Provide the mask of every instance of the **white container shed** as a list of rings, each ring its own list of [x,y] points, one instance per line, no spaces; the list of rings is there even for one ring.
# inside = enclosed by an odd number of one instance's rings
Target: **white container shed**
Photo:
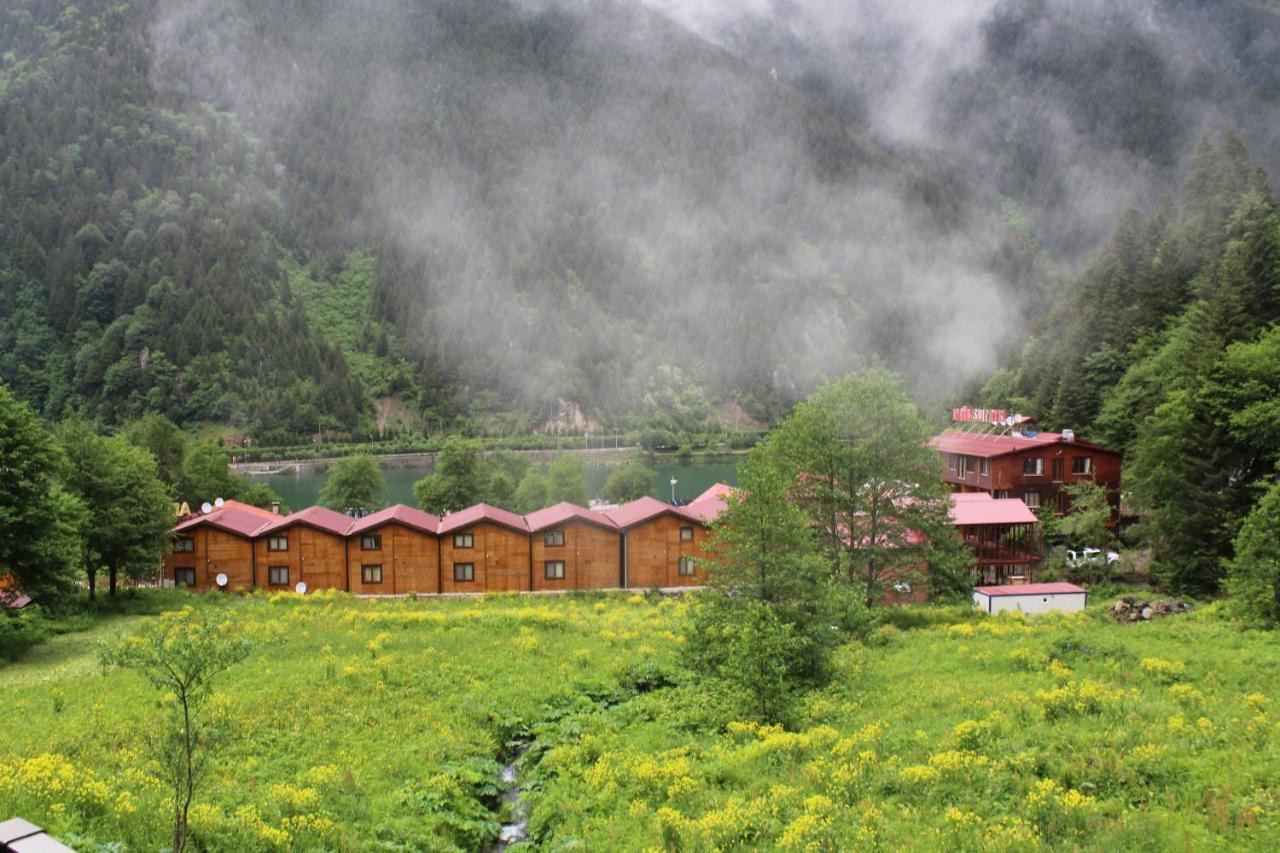
[[[1073,584],[1060,582],[1054,583],[1014,584],[995,586],[980,586],[973,589],[973,601],[976,608],[988,613],[1011,611],[1033,614],[1055,611],[1081,611],[1085,609],[1088,594],[1086,590]]]

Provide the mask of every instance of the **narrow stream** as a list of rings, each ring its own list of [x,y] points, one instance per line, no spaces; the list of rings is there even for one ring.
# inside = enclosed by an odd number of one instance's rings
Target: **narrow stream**
[[[502,825],[498,840],[493,849],[497,853],[504,851],[511,846],[528,840],[528,808],[523,798],[523,787],[517,783],[518,775],[517,766],[529,747],[525,743],[517,751],[509,763],[503,766],[500,773],[500,778],[504,785],[508,786],[501,799],[501,804],[510,806],[509,815],[509,822]]]

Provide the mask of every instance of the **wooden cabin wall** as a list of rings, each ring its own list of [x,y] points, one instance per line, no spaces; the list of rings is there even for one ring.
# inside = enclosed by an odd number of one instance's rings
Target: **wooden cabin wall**
[[[221,572],[228,576],[227,590],[246,590],[252,588],[252,544],[250,540],[208,525],[202,525],[187,532],[194,540],[195,552],[167,553],[163,560],[163,578],[176,582],[175,568],[195,568],[195,585],[191,588],[202,591],[217,588],[216,577]]]
[[[346,542],[349,590],[357,594],[400,594],[411,593],[431,594],[439,592],[438,553],[437,536],[393,522],[384,525],[350,536]],[[382,582],[366,584],[363,580],[363,568],[365,564],[382,566]],[[364,535],[381,535],[381,549],[365,550],[361,546]]]
[[[480,522],[469,527],[448,532],[441,536],[441,592],[475,592],[529,590],[530,552],[528,534],[488,522]],[[454,581],[454,563],[472,563],[474,567],[474,580],[470,582]],[[454,535],[471,533],[475,544],[470,548],[454,548]]]
[[[691,586],[705,584],[706,572],[698,566],[692,576],[679,576],[679,561],[682,556],[689,556],[696,559],[704,556],[702,546],[706,540],[707,532],[704,526],[696,522],[666,514],[634,526],[626,530],[626,576],[628,588]],[[680,540],[680,529],[688,527],[693,531],[693,540]]]
[[[272,534],[288,537],[288,551],[279,552],[269,551],[269,536],[265,535],[255,540],[257,586],[268,589],[294,589],[299,581],[304,582],[311,591],[330,588],[346,590],[345,556],[346,548],[344,537],[301,524],[296,524]],[[269,583],[269,567],[287,565],[290,571],[288,585],[273,585]]]
[[[620,533],[596,525],[577,520],[531,534],[531,542],[533,563],[533,586],[534,590],[553,589],[565,590],[618,588],[620,582]],[[560,560],[565,562],[565,576],[562,581],[545,578],[545,562]],[[545,546],[544,533],[554,530],[564,531],[564,546]]]

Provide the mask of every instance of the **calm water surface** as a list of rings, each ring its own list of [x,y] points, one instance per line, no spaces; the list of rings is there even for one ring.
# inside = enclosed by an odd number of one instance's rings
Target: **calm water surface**
[[[675,496],[680,501],[689,501],[717,481],[736,486],[736,467],[741,457],[728,456],[701,458],[682,463],[675,459],[663,460],[654,466],[657,473],[650,490],[651,496],[670,501],[672,489],[670,479],[676,478]],[[315,504],[327,476],[326,472],[306,471],[251,478],[256,481],[264,481],[280,496],[288,507],[295,510]],[[395,467],[384,469],[386,479],[385,504],[403,503],[412,506],[416,505],[412,490],[413,484],[431,471],[429,466]],[[588,462],[586,469],[587,488],[592,497],[598,497],[608,476],[618,464],[602,462]]]

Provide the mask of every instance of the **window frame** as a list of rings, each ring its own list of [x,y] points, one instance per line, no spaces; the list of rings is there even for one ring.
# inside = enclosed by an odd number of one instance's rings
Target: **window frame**
[[[286,565],[268,565],[268,586],[288,586],[290,581],[290,566]],[[284,577],[283,581],[275,580],[275,576],[278,571],[283,571]]]
[[[1044,476],[1044,457],[1040,456],[1030,457],[1023,457],[1023,467],[1022,472],[1023,476]],[[1034,470],[1028,470],[1028,466],[1034,463]]]
[[[563,547],[565,544],[565,533],[563,529],[548,530],[543,532],[544,547]]]
[[[566,577],[566,565],[564,560],[549,560],[544,562],[544,580],[564,580]],[[553,567],[558,567],[558,573],[553,573]]]
[[[1073,456],[1072,463],[1071,474],[1078,476],[1088,476],[1094,473],[1091,456]],[[1083,463],[1083,470],[1078,470],[1078,463]]]
[[[453,562],[453,579],[455,583],[471,583],[475,582],[475,566],[474,562]],[[461,570],[465,567],[466,569],[465,576],[462,576]]]
[[[180,586],[191,588],[195,587],[196,583],[196,569],[192,566],[174,567],[174,577],[175,587]],[[190,582],[188,583],[180,579],[180,575],[185,575],[189,572]]]
[[[268,536],[268,552],[288,552],[289,546],[288,534],[284,535],[274,535]]]
[[[381,534],[362,534],[361,537],[360,549],[363,551],[382,551],[382,538]]]
[[[383,566],[380,564],[361,564],[361,584],[381,584],[383,581]],[[372,570],[376,570],[377,577],[373,580],[372,575]]]
[[[991,473],[991,463],[990,458],[979,458],[978,472],[980,477],[990,477]]]
[[[694,531],[692,526],[683,526],[679,528],[679,541],[684,542],[692,542],[694,539]]]
[[[173,549],[174,553],[194,553],[196,549],[195,546],[195,537],[187,535],[180,535],[175,540]]]
[[[453,549],[474,549],[474,532],[458,532],[453,534]]]
[[[693,577],[696,573],[696,565],[693,557],[684,555],[679,558],[678,565],[678,577]]]
[[[1024,492],[1022,499],[1027,508],[1032,510],[1040,508],[1042,496],[1038,490],[1029,490]],[[1029,502],[1027,498],[1034,496],[1034,503]]]
[[[962,455],[958,455],[957,476],[962,479],[966,479],[970,471],[970,456],[961,454]]]

